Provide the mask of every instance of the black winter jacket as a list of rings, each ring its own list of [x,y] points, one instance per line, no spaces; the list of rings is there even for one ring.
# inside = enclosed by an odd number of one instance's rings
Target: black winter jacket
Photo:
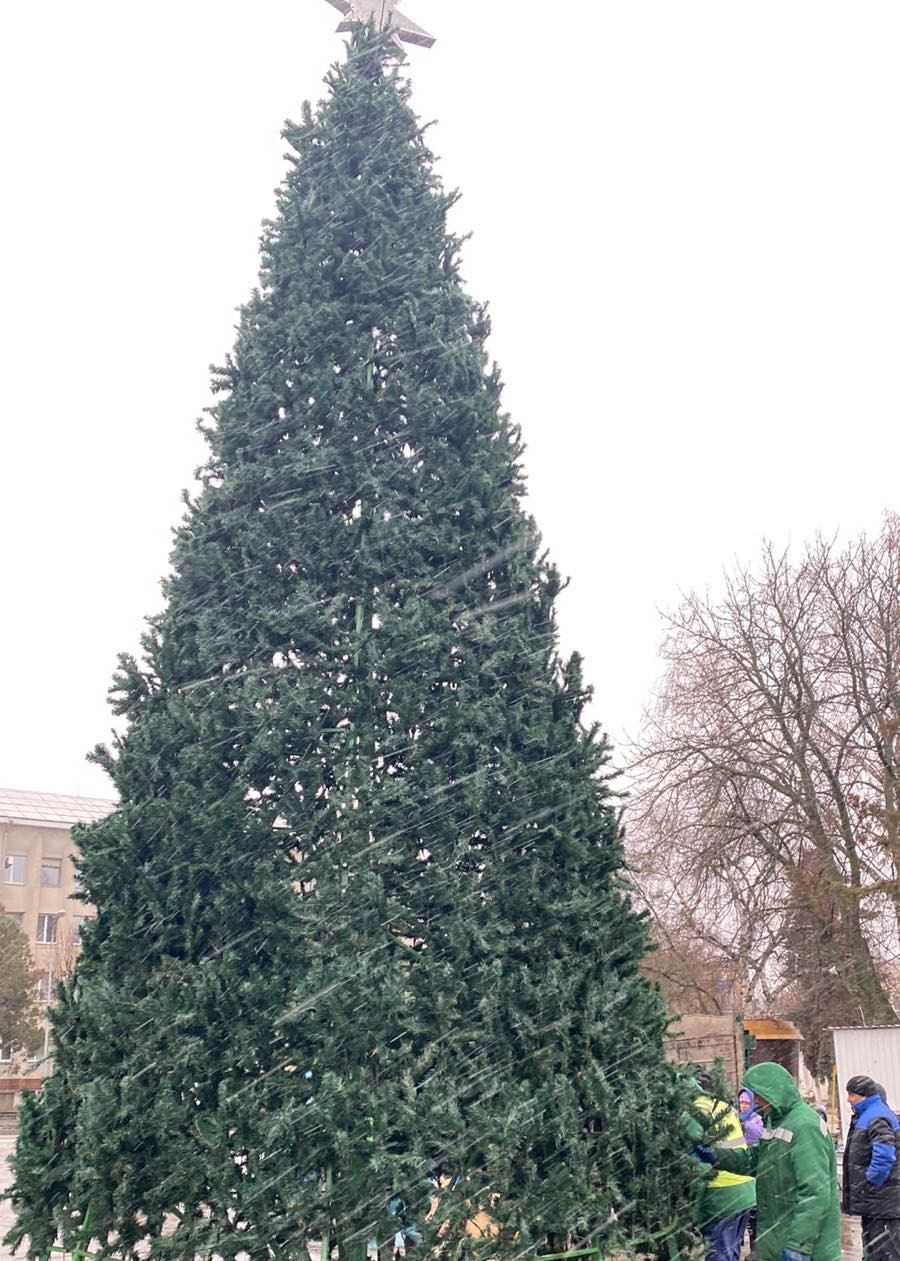
[[[897,1117],[878,1096],[870,1096],[854,1108],[854,1116],[849,1130],[843,1161],[842,1207],[846,1213],[879,1219],[900,1219],[900,1124]]]

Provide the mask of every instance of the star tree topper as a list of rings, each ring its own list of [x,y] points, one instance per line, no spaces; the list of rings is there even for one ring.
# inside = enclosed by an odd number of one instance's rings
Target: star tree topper
[[[415,23],[404,17],[396,8],[397,0],[327,0],[346,17],[337,29],[341,32],[351,30],[354,23],[373,21],[378,29],[388,29],[393,32],[395,40],[402,41],[430,48],[436,40]]]

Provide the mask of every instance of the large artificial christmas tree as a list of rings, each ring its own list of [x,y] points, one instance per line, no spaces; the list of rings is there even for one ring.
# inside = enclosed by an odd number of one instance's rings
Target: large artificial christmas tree
[[[399,72],[392,35],[355,25],[346,62],[329,76],[327,101],[285,132],[294,152],[275,220],[265,228],[260,286],[243,310],[235,351],[216,375],[202,492],[178,532],[164,613],[152,622],[141,663],[123,657],[112,695],[128,732],[103,759],[120,795],[116,813],[79,833],[83,890],[99,911],[55,1012],[56,1074],[25,1110],[15,1163],[16,1238],[29,1234],[32,1255],[44,1254],[53,1238],[93,1237],[100,1255],[177,1257],[304,1256],[311,1240],[348,1258],[401,1232],[449,1256],[482,1248],[501,1258],[577,1238],[651,1248],[676,1230],[686,1176],[677,1132],[678,1090],[663,1060],[664,1006],[635,968],[648,943],[644,922],[631,910],[599,731],[581,724],[587,696],[578,660],[559,661],[552,606],[561,584],[522,505],[521,438],[500,409],[500,380],[486,362],[487,317],[460,287],[457,240],[445,226],[452,197],[441,190]],[[475,1218],[487,1223],[484,1243],[472,1238]]]

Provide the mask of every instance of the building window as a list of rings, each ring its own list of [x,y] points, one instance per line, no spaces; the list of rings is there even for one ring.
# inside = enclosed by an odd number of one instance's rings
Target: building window
[[[4,879],[6,884],[24,885],[25,881],[25,864],[26,860],[24,855],[10,854],[6,856],[4,868]]]
[[[61,863],[61,858],[43,858],[41,862],[40,879],[41,886],[50,887],[58,887],[60,883]]]
[[[11,1046],[0,1041],[0,1063],[11,1063],[12,1057]]]
[[[94,917],[92,916],[76,915],[72,917],[72,934],[75,941],[80,942],[84,924],[91,921]]]
[[[36,942],[44,944],[54,944],[57,940],[57,932],[59,916],[51,914],[39,914],[37,917],[37,931]]]
[[[21,927],[23,922],[24,913],[19,911],[4,911],[6,916],[14,921]]]
[[[36,984],[37,996],[37,1000],[41,1003],[49,1005],[53,1002],[54,994],[54,979],[51,970],[40,974]]]

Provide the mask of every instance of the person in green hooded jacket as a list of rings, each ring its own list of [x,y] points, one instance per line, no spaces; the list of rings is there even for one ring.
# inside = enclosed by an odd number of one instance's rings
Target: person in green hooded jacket
[[[840,1214],[834,1146],[825,1124],[813,1108],[803,1102],[795,1081],[781,1065],[765,1062],[746,1070],[742,1085],[755,1093],[757,1107],[766,1123],[761,1140],[754,1147],[726,1149],[721,1147],[702,1149],[704,1157],[721,1170],[756,1177],[757,1229],[753,1255],[759,1261],[840,1261]]]

